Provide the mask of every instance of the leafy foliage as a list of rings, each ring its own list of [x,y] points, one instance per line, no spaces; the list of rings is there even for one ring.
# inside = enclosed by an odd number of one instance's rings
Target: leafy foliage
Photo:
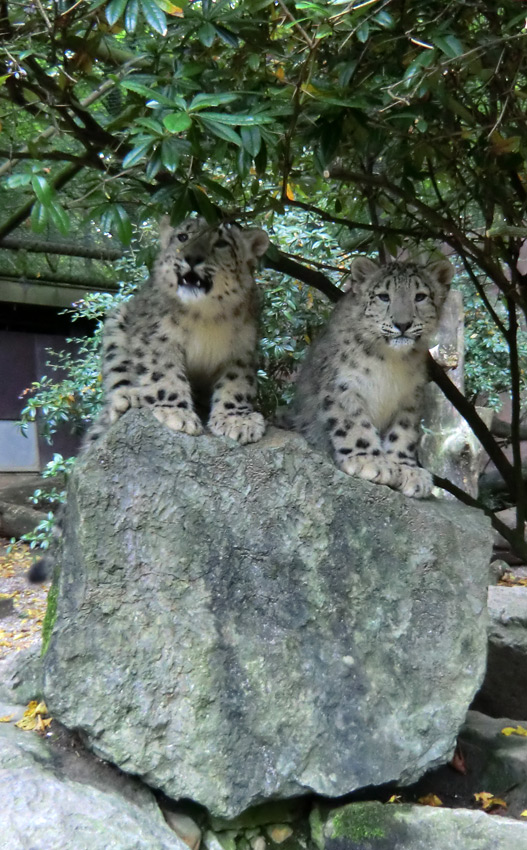
[[[469,347],[479,362],[490,346],[499,374],[476,370],[468,379],[493,394],[507,383],[512,399],[513,464],[501,451],[470,405],[455,399],[483,441],[519,506],[518,533],[523,537],[526,504],[518,438],[522,381],[519,350],[527,310],[526,281],[521,253],[526,226],[527,66],[525,11],[517,1],[445,3],[440,0],[239,0],[98,0],[82,3],[45,1],[27,6],[7,0],[0,22],[0,37],[10,42],[1,74],[2,149],[0,198],[6,211],[0,226],[0,240],[26,221],[37,233],[49,228],[73,235],[81,223],[92,222],[127,246],[143,224],[167,210],[175,223],[194,210],[213,222],[219,215],[278,228],[277,218],[307,212],[307,231],[324,225],[345,251],[396,255],[424,244],[453,253],[464,268],[483,305],[469,336]],[[313,314],[307,291],[274,276],[265,306],[270,323],[263,344],[268,378],[280,373],[282,360],[299,358]],[[331,277],[312,265],[314,242],[307,239],[297,279],[339,297]],[[277,271],[292,267],[283,260],[291,245],[279,253],[269,252],[266,263]],[[71,409],[82,420],[86,402],[72,393]],[[484,295],[492,285],[502,301],[498,311]],[[264,381],[266,404],[274,407],[276,392]],[[328,265],[339,267],[337,251]],[[500,333],[489,333],[490,320]]]

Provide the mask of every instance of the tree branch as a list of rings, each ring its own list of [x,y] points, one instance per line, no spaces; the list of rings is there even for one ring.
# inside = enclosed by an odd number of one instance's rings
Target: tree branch
[[[297,279],[310,286],[312,286],[328,297],[328,299],[334,303],[338,301],[344,293],[333,284],[328,277],[321,272],[307,267],[292,259],[276,248],[276,246],[272,246],[279,256],[276,259],[266,254],[264,258],[265,267],[269,268]]]
[[[511,287],[499,264],[494,262],[486,253],[467,237],[451,218],[445,219],[439,212],[418,199],[415,195],[409,193],[390,181],[383,175],[375,175],[359,172],[352,172],[339,165],[334,165],[327,173],[328,177],[365,187],[376,187],[384,189],[388,194],[394,195],[403,200],[405,204],[418,210],[425,219],[433,226],[427,235],[437,238],[439,230],[441,238],[461,254],[465,253],[474,259],[503,292],[509,295]],[[414,237],[418,234],[413,233]]]
[[[85,246],[77,243],[56,241],[52,242],[36,239],[32,237],[31,240],[22,238],[10,237],[6,237],[0,240],[0,248],[16,250],[25,250],[31,253],[41,253],[65,256],[70,256],[83,258],[104,260],[110,262],[120,259],[123,255],[123,250],[107,248],[102,246]]]
[[[33,198],[17,209],[0,227],[0,241],[8,235],[27,219],[30,214],[35,199]],[[86,161],[82,160],[65,167],[50,183],[55,190],[59,190],[77,175],[85,166]]]
[[[527,560],[527,544],[524,538],[515,530],[511,529],[502,521],[486,506],[480,501],[469,495],[447,479],[434,475],[433,478],[434,485],[443,489],[455,496],[461,502],[471,507],[481,510],[490,518],[493,528],[505,539],[509,542],[515,553]]]
[[[439,386],[443,393],[465,420],[499,471],[503,478],[511,497],[516,498],[517,490],[514,468],[492,435],[489,429],[477,413],[474,407],[459,390],[429,354],[428,359],[429,372],[432,379]]]

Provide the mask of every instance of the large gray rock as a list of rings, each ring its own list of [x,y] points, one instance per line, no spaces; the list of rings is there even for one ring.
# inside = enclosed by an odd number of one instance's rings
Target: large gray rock
[[[314,836],[319,850],[514,850],[527,850],[527,825],[509,818],[493,817],[483,812],[463,809],[451,809],[412,805],[385,805],[375,802],[352,804],[332,812],[324,826],[317,824],[316,817],[312,818]]]
[[[503,729],[520,727],[526,729],[527,720],[521,724],[508,718],[495,719],[475,711],[469,711],[464,725],[460,733],[459,743],[469,769],[469,775],[460,779],[471,782],[473,794],[484,790],[506,801],[508,814],[518,817],[527,809],[527,738],[520,734],[503,734]]]
[[[219,816],[231,817],[253,804],[314,791],[331,797],[390,780],[406,784],[450,756],[458,730],[483,675],[486,649],[486,577],[491,545],[489,526],[481,514],[458,504],[410,500],[396,492],[347,477],[295,435],[273,430],[259,444],[243,447],[227,440],[173,434],[145,411],[131,411],[77,465],[69,491],[56,620],[44,663],[44,692],[50,711],[68,727],[79,729],[93,751],[174,797],[195,799]]]
[[[12,652],[0,661],[0,700],[25,706],[30,700],[38,699],[42,693],[42,661],[40,657],[40,645],[36,642],[31,646],[18,652]]]
[[[2,803],[0,807],[0,830],[2,850],[112,850],[189,850],[167,825],[151,792],[135,780],[85,755],[69,741],[66,747],[54,746],[33,732],[24,731],[3,722],[0,726],[0,783],[2,790]],[[0,704],[2,714],[12,708]]]
[[[525,721],[527,714],[527,587],[489,586],[488,605],[490,620],[487,670],[482,687],[474,702],[474,708],[493,717],[507,717]]]

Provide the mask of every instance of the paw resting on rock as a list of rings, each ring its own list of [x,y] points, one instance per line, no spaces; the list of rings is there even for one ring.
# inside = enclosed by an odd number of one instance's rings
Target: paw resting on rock
[[[239,413],[230,416],[225,412],[217,412],[212,414],[209,422],[209,426],[211,433],[217,436],[223,436],[228,437],[242,444],[257,442],[263,435],[265,431],[265,422],[263,416],[259,413],[251,411],[243,414]]]
[[[157,420],[172,430],[185,433],[194,436],[203,433],[203,426],[197,414],[193,411],[179,408],[159,407],[154,407],[153,413]]]

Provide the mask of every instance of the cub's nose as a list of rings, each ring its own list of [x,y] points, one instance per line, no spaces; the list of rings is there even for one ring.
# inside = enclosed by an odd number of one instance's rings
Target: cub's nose
[[[394,326],[399,330],[401,334],[404,334],[412,324],[411,320],[408,322],[394,322]]]
[[[185,258],[189,265],[193,268],[201,263],[205,260],[205,256],[200,254],[190,254]]]

